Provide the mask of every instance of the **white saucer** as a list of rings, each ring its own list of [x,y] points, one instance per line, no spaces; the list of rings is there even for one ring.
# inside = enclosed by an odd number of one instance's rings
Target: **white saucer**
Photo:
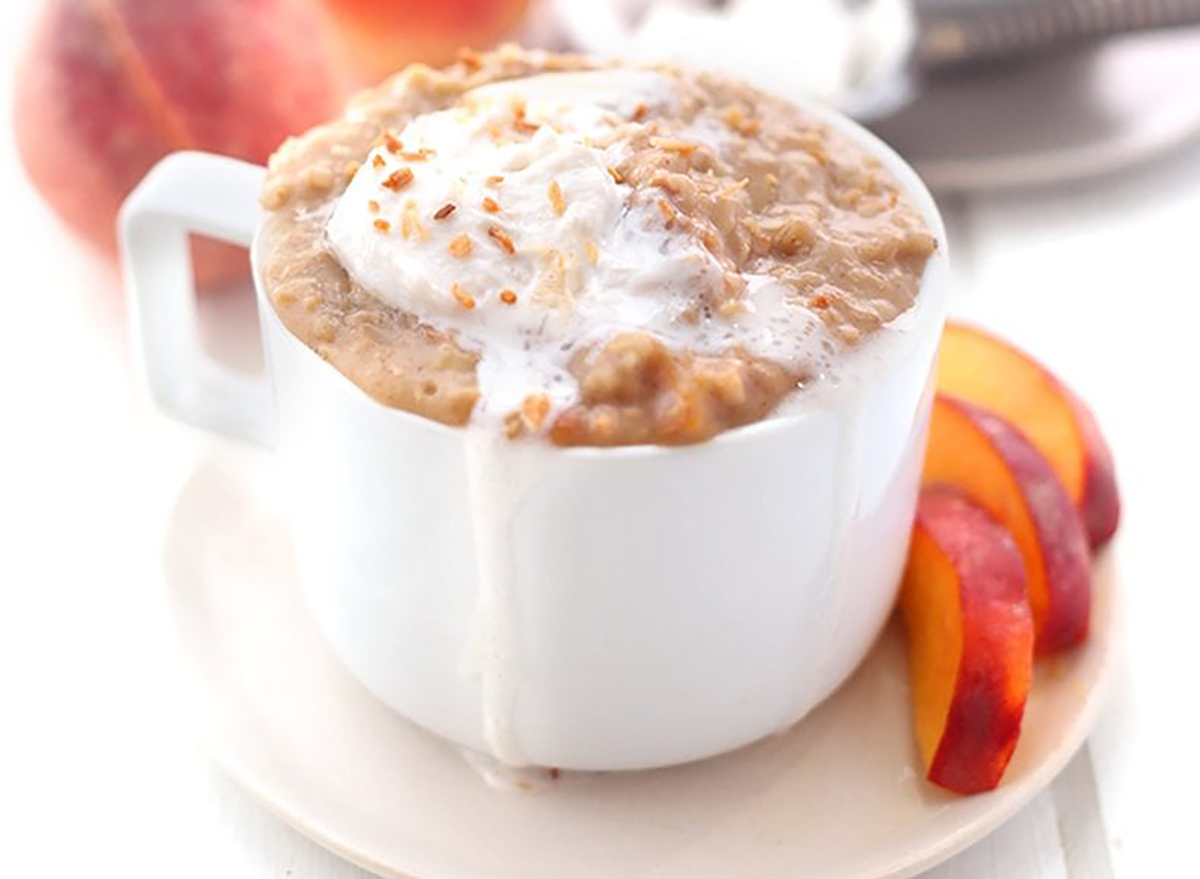
[[[538,783],[532,792],[492,790],[456,750],[390,712],[358,685],[329,652],[308,617],[295,581],[288,538],[274,502],[269,455],[225,448],[202,461],[180,494],[168,533],[165,557],[167,582],[182,641],[204,695],[213,748],[234,778],[280,817],[331,850],[381,876],[430,879],[610,879],[614,876],[701,879],[876,879],[911,876],[956,853],[998,825],[1047,785],[1085,738],[1114,667],[1118,617],[1111,558],[1098,566],[1092,638],[1078,651],[1040,666],[1021,744],[999,791],[966,799],[947,795],[918,778],[908,702],[903,638],[894,624],[850,682],[796,728],[725,757],[674,769],[629,774],[571,775]]]

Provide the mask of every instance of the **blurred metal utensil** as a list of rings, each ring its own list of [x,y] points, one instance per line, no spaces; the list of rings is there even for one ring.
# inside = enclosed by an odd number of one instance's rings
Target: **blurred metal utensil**
[[[1016,56],[1045,52],[1126,33],[1200,24],[1200,0],[981,0],[915,0],[919,31],[913,61],[922,72],[967,64],[1008,59]]]

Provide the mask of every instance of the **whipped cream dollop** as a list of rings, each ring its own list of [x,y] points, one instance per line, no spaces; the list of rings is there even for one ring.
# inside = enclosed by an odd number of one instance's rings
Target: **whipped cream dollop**
[[[641,203],[614,170],[630,147],[615,131],[639,116],[674,112],[677,97],[671,77],[649,70],[613,69],[539,75],[489,84],[468,92],[456,107],[419,116],[371,152],[336,205],[326,227],[329,245],[352,278],[375,296],[456,337],[460,347],[479,353],[477,421],[497,424],[532,394],[546,394],[553,412],[574,403],[579,392],[567,366],[582,346],[628,329],[647,332],[680,349],[715,353],[734,345],[781,363],[819,357],[825,338],[822,323],[808,310],[789,303],[790,290],[768,276],[747,276],[746,310],[736,320],[683,318],[701,292],[723,284],[723,268],[691,234],[669,226],[650,203]],[[718,127],[697,120],[694,139],[719,152]]]

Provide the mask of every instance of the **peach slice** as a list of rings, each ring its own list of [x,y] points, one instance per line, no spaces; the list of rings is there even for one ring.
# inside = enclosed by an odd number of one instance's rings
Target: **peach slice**
[[[1090,543],[1095,548],[1107,542],[1116,530],[1120,508],[1112,455],[1091,413],[1073,393],[1035,359],[1010,344],[976,328],[954,323],[947,325],[942,342],[937,379],[938,390],[982,406],[1015,424],[1045,457],[1058,476],[1084,520]]]
[[[1029,598],[1034,618],[1037,652],[1045,653],[1077,644],[1086,637],[1090,605],[1089,552],[1082,522],[1052,467],[1020,430],[1001,417],[965,401],[939,394],[935,399],[923,476],[924,485],[948,484],[957,487],[992,514],[1012,534],[1024,560]]]
[[[1034,629],[1027,597],[1023,559],[1013,538],[991,515],[954,489],[927,489],[920,500],[901,595],[901,609],[909,637],[910,667],[916,733],[928,780],[963,795],[990,790],[997,786],[1016,746],[1032,677]]]

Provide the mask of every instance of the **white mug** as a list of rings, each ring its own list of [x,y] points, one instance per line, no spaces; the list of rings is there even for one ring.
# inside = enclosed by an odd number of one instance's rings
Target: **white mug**
[[[216,432],[276,446],[290,494],[289,513],[296,559],[308,605],[333,650],[361,683],[398,713],[449,740],[508,762],[587,770],[639,769],[686,762],[737,748],[796,722],[841,684],[865,656],[891,611],[905,558],[919,482],[935,360],[948,294],[946,239],[938,210],[916,174],[886,146],[843,116],[807,108],[876,157],[898,178],[938,241],[915,306],[844,356],[839,378],[798,391],[774,416],[689,447],[558,448],[542,441],[492,441],[377,403],[291,334],[276,316],[260,282],[265,226],[256,200],[264,170],[235,160],[197,153],[179,153],[160,161],[128,199],[120,216],[123,256],[144,373],[155,400],[171,414]],[[268,376],[241,375],[207,356],[200,345],[186,241],[191,232],[250,246]]]

